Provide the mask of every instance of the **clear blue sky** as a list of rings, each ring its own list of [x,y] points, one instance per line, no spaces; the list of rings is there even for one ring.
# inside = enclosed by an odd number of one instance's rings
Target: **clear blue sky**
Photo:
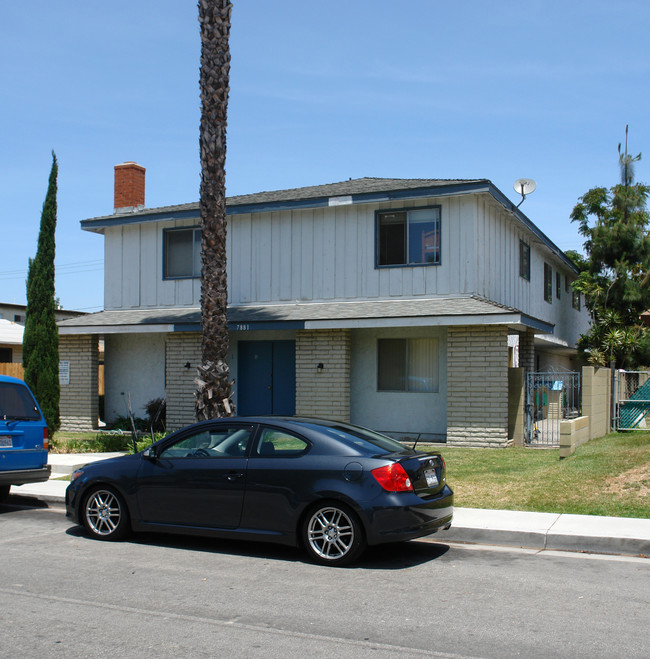
[[[592,186],[617,183],[617,146],[630,124],[630,152],[649,152],[650,4],[645,0],[538,0],[518,1],[358,0],[331,3],[302,0],[234,0],[231,39],[232,64],[227,155],[227,193],[231,195],[325,183],[359,177],[488,178],[517,204],[520,199],[511,186],[517,177],[535,178],[538,187],[521,208],[561,249],[580,249],[581,241],[568,216],[579,196]],[[80,230],[80,220],[112,213],[114,165],[132,159],[147,168],[146,205],[152,207],[198,201],[200,168],[198,148],[200,43],[196,4],[191,0],[116,0],[96,2],[37,0],[26,3],[4,3],[0,25],[0,185],[2,253],[0,301],[24,304],[27,261],[34,253],[53,149],[59,160],[56,290],[65,308],[95,311],[103,307],[103,237]],[[637,166],[637,180],[650,181],[647,159]]]

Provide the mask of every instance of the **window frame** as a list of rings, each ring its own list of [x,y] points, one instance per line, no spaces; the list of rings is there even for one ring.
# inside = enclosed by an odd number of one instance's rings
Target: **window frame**
[[[166,437],[160,444],[154,445],[154,454],[158,459],[167,460],[183,460],[199,458],[212,460],[237,459],[246,459],[250,451],[250,447],[255,440],[257,428],[255,424],[239,423],[228,424],[208,425],[199,428],[195,426],[189,427],[179,436],[175,437],[168,442]],[[205,434],[210,441],[212,436],[222,433],[225,429],[232,431],[223,441],[229,440],[237,433],[242,430],[248,432],[248,436],[246,440],[246,446],[242,454],[216,453],[201,456],[165,454],[166,451],[170,451],[189,440],[195,440]]]
[[[267,459],[298,458],[303,456],[310,452],[313,446],[312,442],[300,434],[294,431],[265,424],[260,424],[254,439],[249,457],[256,460]],[[261,452],[261,448],[265,441],[267,432],[268,434],[277,433],[287,435],[306,444],[301,450],[292,449],[284,450],[278,450],[271,454],[265,454]]]
[[[383,337],[377,338],[376,349],[376,392],[381,393],[427,394],[437,394],[440,390],[440,343],[438,337],[424,336],[417,336],[413,337]],[[436,351],[435,380],[432,384],[432,389],[427,391],[421,391],[409,389],[409,342],[422,339],[434,341],[436,346]],[[380,387],[380,343],[383,341],[405,341],[404,358],[404,389],[385,389]]]
[[[544,261],[544,282],[543,292],[544,300],[548,303],[552,304],[553,296],[553,269],[551,265]]]
[[[200,251],[201,239],[199,226],[194,225],[186,227],[178,227],[163,229],[162,270],[162,276],[163,280],[169,280],[200,279],[201,274],[200,269],[198,273],[194,274],[195,252],[195,247],[197,243],[196,237],[198,233],[199,257],[200,264]],[[168,239],[171,235],[180,233],[181,232],[192,232],[192,274],[174,275],[167,274],[167,262],[169,251]]]
[[[442,206],[438,204],[432,205],[394,209],[379,209],[375,211],[375,269],[414,267],[421,267],[440,266],[442,263]],[[436,216],[433,221],[436,225],[438,238],[438,253],[436,262],[425,262],[385,264],[380,263],[380,219],[382,215],[387,215],[403,213],[406,215],[405,228],[405,260],[408,261],[409,244],[408,233],[409,221],[408,217],[410,213],[424,210],[433,210]]]
[[[519,245],[520,246],[519,253],[519,276],[530,283],[531,272],[530,257],[530,245],[520,238]]]
[[[561,299],[561,274],[557,269],[556,271],[556,287],[555,285],[556,291],[556,299]]]
[[[576,311],[580,311],[581,309],[581,295],[579,291],[572,290],[572,308],[576,310]]]

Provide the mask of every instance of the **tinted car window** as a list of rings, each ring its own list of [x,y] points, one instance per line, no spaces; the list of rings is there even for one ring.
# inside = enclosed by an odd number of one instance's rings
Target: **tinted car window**
[[[374,455],[381,453],[391,453],[410,454],[415,453],[410,449],[399,442],[388,437],[367,429],[353,426],[343,425],[329,425],[327,426],[314,426],[318,431],[342,441],[366,453]]]
[[[0,418],[11,419],[40,420],[41,417],[36,404],[28,388],[22,385],[4,382],[0,383]]]
[[[175,458],[204,458],[241,457],[245,455],[252,428],[248,427],[220,427],[215,429],[206,429],[186,437],[164,448],[161,452],[159,457],[164,459]]]
[[[273,457],[278,456],[283,457],[300,455],[306,452],[310,445],[303,439],[285,430],[269,428],[263,428],[261,434],[255,453],[262,457]]]

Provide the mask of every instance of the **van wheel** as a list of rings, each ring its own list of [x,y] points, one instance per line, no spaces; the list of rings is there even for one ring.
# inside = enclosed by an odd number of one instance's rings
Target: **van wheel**
[[[10,490],[11,485],[6,485],[8,486],[0,486],[0,502],[4,502],[8,497]]]
[[[95,538],[105,540],[118,540],[124,537],[129,531],[129,524],[128,513],[125,502],[116,491],[103,486],[92,489],[86,497],[82,505],[82,519],[85,527]]]

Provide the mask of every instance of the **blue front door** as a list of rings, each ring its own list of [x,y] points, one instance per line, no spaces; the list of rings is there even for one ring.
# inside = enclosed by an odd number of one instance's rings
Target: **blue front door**
[[[281,415],[295,415],[295,340],[276,340],[274,341],[240,341],[238,344],[237,413],[243,416],[272,414]]]

